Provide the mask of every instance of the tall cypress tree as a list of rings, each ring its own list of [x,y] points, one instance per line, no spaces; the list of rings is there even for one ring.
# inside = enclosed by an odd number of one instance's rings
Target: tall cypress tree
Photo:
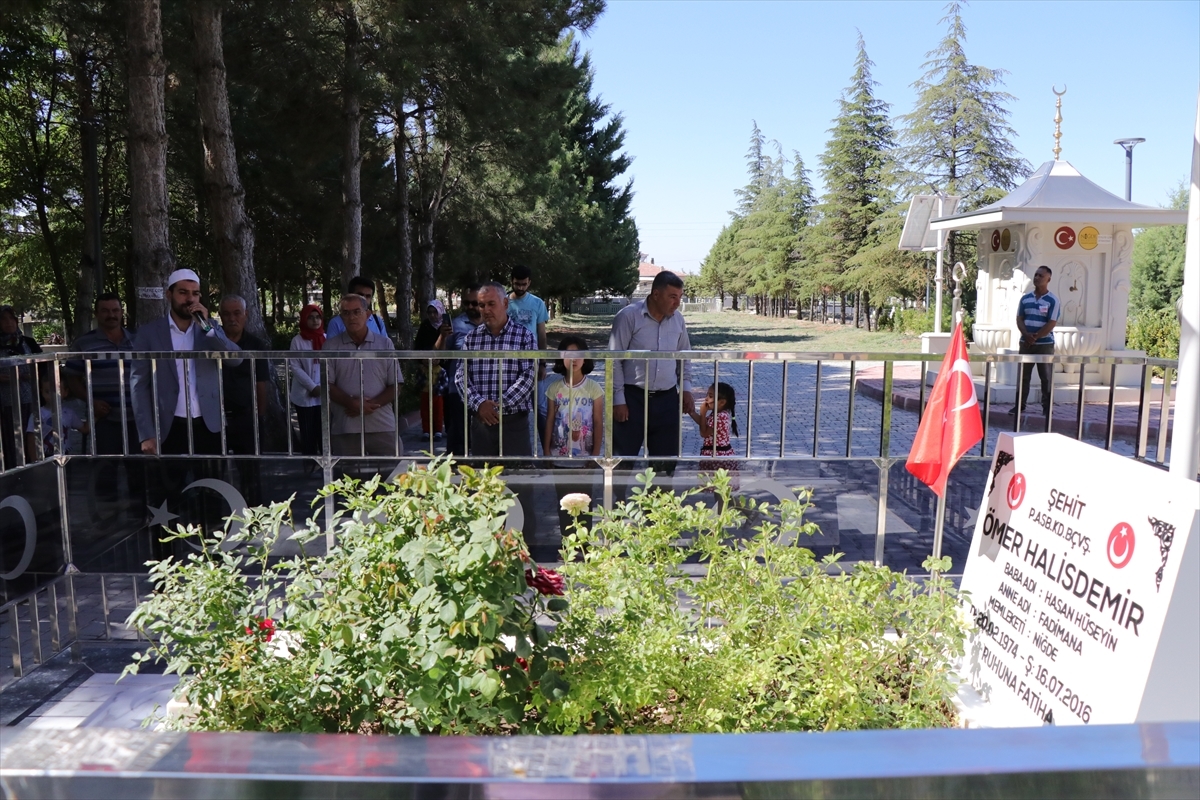
[[[1008,104],[1015,98],[1002,90],[1004,71],[971,64],[963,50],[967,32],[961,14],[964,2],[951,0],[941,21],[948,28],[937,48],[927,53],[924,76],[912,85],[919,93],[913,112],[901,118],[908,185],[935,190],[962,197],[960,209],[973,209],[999,199],[1029,173],[1031,165],[1019,156],[1012,142],[1017,135],[1008,122]],[[947,265],[960,261],[972,265],[964,285],[964,302],[968,309],[974,309],[974,233],[956,232],[947,241]]]
[[[1012,142],[1017,135],[1008,122],[1009,112],[1007,105],[1015,98],[1001,89],[1006,71],[971,64],[965,53],[966,28],[961,15],[963,2],[954,0],[946,5],[946,13],[941,22],[947,25],[946,34],[937,48],[927,53],[924,76],[913,84],[919,96],[912,113],[901,118],[903,125],[904,155],[912,184],[931,187],[963,197],[962,208],[974,208],[998,198],[998,193],[1009,191],[1030,172],[1029,163],[1019,156]]]
[[[747,216],[755,209],[761,196],[771,183],[772,161],[769,155],[765,153],[766,139],[756,121],[752,120],[752,133],[748,150],[745,158],[749,180],[745,187],[735,190],[738,201],[737,211],[733,212],[734,216]]]
[[[822,291],[827,287],[843,290],[857,289],[843,280],[847,260],[854,256],[867,238],[872,223],[891,203],[890,178],[894,158],[895,136],[888,114],[890,105],[876,96],[871,70],[873,66],[860,33],[857,40],[857,54],[851,82],[839,100],[839,113],[830,132],[831,136],[820,158],[820,172],[827,189],[819,209],[821,218],[810,240],[803,283],[809,291]]]

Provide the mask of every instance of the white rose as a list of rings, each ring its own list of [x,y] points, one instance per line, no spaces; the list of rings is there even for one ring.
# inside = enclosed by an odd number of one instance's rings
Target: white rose
[[[589,495],[582,493],[571,493],[564,496],[560,502],[560,508],[574,516],[586,512],[590,507],[592,501]]]
[[[294,652],[298,652],[301,648],[302,641],[299,636],[290,631],[282,630],[277,630],[272,637],[271,641],[267,643],[268,654],[277,658],[289,659],[293,657]]]

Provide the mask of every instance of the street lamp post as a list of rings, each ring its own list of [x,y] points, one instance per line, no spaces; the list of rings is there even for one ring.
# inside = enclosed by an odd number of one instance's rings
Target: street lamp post
[[[1136,145],[1145,142],[1145,138],[1124,138],[1122,139],[1114,140],[1114,144],[1120,145],[1125,149],[1126,156],[1125,200],[1131,201],[1132,164],[1133,150]]]

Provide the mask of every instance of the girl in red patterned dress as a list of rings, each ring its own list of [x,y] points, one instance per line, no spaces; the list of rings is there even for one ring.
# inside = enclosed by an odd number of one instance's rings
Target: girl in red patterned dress
[[[704,460],[703,465],[706,471],[724,469],[731,474],[731,486],[736,490],[738,465],[730,437],[739,435],[735,416],[736,394],[732,386],[721,381],[708,389],[705,399],[697,410],[689,414],[699,427],[702,440],[701,457],[714,457],[722,460]]]

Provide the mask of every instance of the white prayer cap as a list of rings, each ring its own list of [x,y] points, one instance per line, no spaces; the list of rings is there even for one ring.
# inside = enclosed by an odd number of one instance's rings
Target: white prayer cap
[[[189,280],[199,284],[200,280],[196,272],[190,269],[182,268],[174,271],[170,274],[167,280],[167,287],[168,289],[177,282],[183,280]]]

